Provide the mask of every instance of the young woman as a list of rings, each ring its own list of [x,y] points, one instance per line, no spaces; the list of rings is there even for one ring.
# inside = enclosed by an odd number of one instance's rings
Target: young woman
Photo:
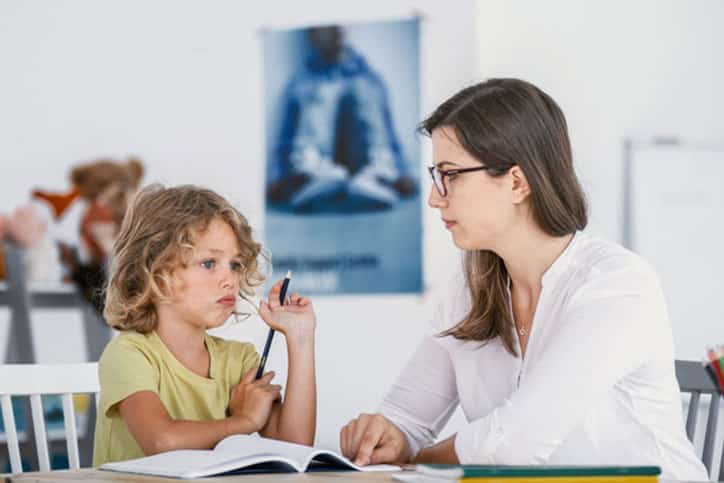
[[[388,462],[422,462],[503,464],[660,464],[665,478],[704,480],[709,479],[684,431],[679,389],[675,377],[672,335],[658,276],[641,258],[619,246],[581,233],[587,224],[586,203],[574,170],[565,119],[558,105],[537,87],[517,79],[494,79],[465,89],[446,101],[420,126],[432,139],[434,164],[430,169],[433,181],[428,204],[438,211],[456,246],[464,250],[464,274],[454,280],[432,321],[432,329],[385,398],[378,415],[362,414],[341,429],[340,442],[343,453],[361,464]],[[436,436],[459,404],[468,421],[454,436],[433,445]]]

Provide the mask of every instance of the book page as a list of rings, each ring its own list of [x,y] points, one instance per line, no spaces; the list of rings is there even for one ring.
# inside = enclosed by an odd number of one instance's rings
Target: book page
[[[174,477],[181,478],[193,478],[222,473],[273,460],[281,464],[285,464],[291,469],[301,471],[292,460],[281,457],[271,458],[267,455],[262,454],[256,455],[231,455],[227,453],[207,450],[175,450],[137,459],[103,464],[100,468],[106,470]]]
[[[399,469],[399,467],[390,465],[371,465],[363,467],[357,466],[346,458],[332,451],[260,437],[256,435],[235,435],[226,438],[217,444],[214,451],[239,456],[248,456],[257,454],[280,455],[296,462],[299,468],[306,469],[310,463],[314,459],[342,467],[360,471],[390,471]]]
[[[236,457],[256,455],[256,454],[279,455],[295,461],[300,468],[304,468],[311,455],[316,451],[313,447],[306,446],[265,438],[255,435],[235,435],[225,438],[216,445],[213,452],[220,452],[232,455]]]

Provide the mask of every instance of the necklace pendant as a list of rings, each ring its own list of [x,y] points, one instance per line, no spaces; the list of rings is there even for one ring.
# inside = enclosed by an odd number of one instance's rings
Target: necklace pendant
[[[520,336],[524,336],[526,335],[526,331],[525,327],[521,327],[519,330],[519,334]]]

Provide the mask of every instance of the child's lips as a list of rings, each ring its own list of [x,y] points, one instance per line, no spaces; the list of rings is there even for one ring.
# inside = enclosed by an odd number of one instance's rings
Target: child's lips
[[[218,303],[225,306],[231,306],[235,305],[236,300],[235,297],[229,296],[225,297],[223,297],[216,302]]]

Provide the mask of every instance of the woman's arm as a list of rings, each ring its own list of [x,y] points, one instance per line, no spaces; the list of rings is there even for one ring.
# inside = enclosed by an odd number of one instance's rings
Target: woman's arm
[[[421,448],[431,445],[439,432],[446,423],[458,404],[458,398],[453,365],[447,350],[431,334],[424,339],[385,398],[380,408],[380,414],[363,414],[348,423],[340,432],[340,446],[344,455],[361,465],[383,463],[407,463],[416,457]]]

